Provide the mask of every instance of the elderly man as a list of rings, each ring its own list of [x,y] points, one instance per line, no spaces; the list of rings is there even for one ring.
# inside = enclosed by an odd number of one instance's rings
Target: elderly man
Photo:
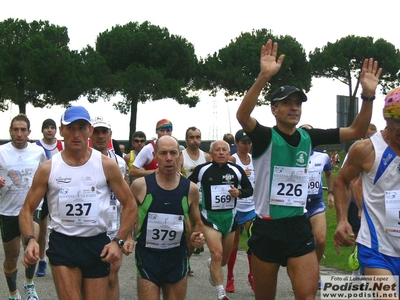
[[[201,183],[202,199],[202,209],[201,214],[204,227],[203,231],[212,257],[208,261],[208,265],[210,269],[210,283],[215,286],[218,300],[228,300],[223,284],[223,271],[222,267],[227,264],[233,245],[234,237],[237,226],[235,215],[235,210],[237,198],[247,198],[253,194],[253,188],[245,172],[242,167],[229,161],[230,153],[230,148],[228,143],[222,140],[217,140],[210,145],[210,154],[212,161],[200,165],[196,167],[189,179],[195,183]]]

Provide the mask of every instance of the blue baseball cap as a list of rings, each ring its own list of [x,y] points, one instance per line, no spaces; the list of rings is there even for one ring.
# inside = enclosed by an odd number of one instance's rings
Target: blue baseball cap
[[[91,120],[90,116],[88,112],[84,107],[80,106],[71,106],[62,114],[61,119],[61,124],[66,125],[68,125],[73,122],[78,120],[82,120],[86,121],[90,124],[91,124]]]

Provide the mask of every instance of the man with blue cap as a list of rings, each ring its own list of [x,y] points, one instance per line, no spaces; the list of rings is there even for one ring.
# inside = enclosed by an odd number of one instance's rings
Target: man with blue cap
[[[90,115],[83,106],[72,106],[65,111],[61,118],[60,134],[64,139],[65,150],[55,154],[52,158],[41,165],[33,181],[20,215],[20,224],[21,232],[24,237],[26,247],[24,258],[25,265],[37,262],[39,255],[39,246],[33,235],[32,224],[32,213],[39,203],[41,198],[47,193],[50,218],[52,231],[49,236],[49,247],[46,253],[50,262],[53,278],[59,299],[97,299],[106,300],[108,278],[110,271],[110,264],[120,261],[122,253],[121,249],[124,245],[124,240],[131,232],[135,219],[137,207],[129,188],[121,175],[121,171],[115,161],[88,146],[88,141],[93,132]],[[121,218],[119,231],[111,241],[107,234],[110,221],[108,210],[110,206],[110,186],[124,208],[124,213]]]

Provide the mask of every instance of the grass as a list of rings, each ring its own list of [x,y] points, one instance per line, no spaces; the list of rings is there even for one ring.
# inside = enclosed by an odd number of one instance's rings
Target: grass
[[[326,211],[327,223],[327,236],[326,243],[325,258],[322,259],[321,264],[322,265],[335,268],[341,270],[348,272],[352,272],[348,265],[348,258],[352,251],[354,247],[344,247],[340,248],[340,252],[341,253],[337,254],[334,246],[333,236],[337,225],[336,218],[336,213],[335,208],[329,209],[328,206]],[[240,249],[247,249],[247,236],[244,232],[241,236],[239,245]],[[336,177],[339,171],[337,170],[333,170],[335,177]],[[324,191],[324,199],[327,199],[327,191]],[[343,162],[343,156],[341,160]]]

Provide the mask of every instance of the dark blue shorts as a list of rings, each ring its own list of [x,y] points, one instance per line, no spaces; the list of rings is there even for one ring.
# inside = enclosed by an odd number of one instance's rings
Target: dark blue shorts
[[[188,261],[187,257],[188,253],[187,247],[179,247],[166,250],[154,251],[156,250],[151,250],[140,245],[136,244],[135,249],[136,266],[140,277],[148,280],[161,287],[165,284],[172,284],[179,281],[186,276],[188,268]]]
[[[81,237],[69,236],[53,231],[49,234],[49,246],[46,252],[50,262],[54,266],[64,266],[72,268],[78,267],[81,270],[83,278],[98,278],[107,277],[110,272],[110,264],[102,261],[100,257],[100,254],[106,244],[110,243],[110,238],[104,233],[91,237]]]
[[[311,252],[315,249],[315,239],[312,233],[311,221],[304,215],[279,219],[269,220],[264,220],[258,217],[254,220],[250,229],[252,234],[248,240],[248,245],[254,255],[261,260],[270,263],[278,263],[283,266],[287,266],[287,259],[291,257],[299,257]]]
[[[307,200],[306,207],[307,213],[306,211],[307,218],[310,218],[315,215],[322,213],[326,211],[326,206],[324,201],[322,197],[320,198],[308,198]]]

